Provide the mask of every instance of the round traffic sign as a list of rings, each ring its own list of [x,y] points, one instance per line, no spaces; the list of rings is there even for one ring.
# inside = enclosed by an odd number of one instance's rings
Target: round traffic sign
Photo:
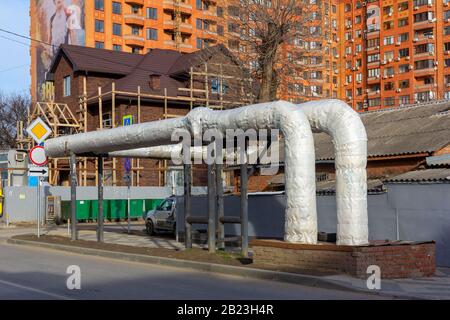
[[[40,146],[36,146],[30,150],[29,155],[30,161],[35,165],[39,166],[43,166],[47,164],[48,162],[47,156],[46,156],[44,147]]]

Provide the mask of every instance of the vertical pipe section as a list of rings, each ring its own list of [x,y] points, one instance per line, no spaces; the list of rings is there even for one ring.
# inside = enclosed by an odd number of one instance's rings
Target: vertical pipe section
[[[208,167],[208,249],[210,253],[214,253],[216,245],[216,227],[215,223],[216,211],[216,197],[215,186],[216,182],[215,179],[215,175],[214,164],[210,164]]]
[[[339,100],[327,99],[328,100],[312,101],[297,106],[307,117],[313,132],[324,132],[330,135],[333,142],[335,155],[336,185],[337,229],[337,244],[344,245],[362,245],[368,243],[367,185],[367,134],[363,123],[358,113],[345,103]]]
[[[76,166],[76,156],[72,151],[70,154],[70,165],[71,187],[71,240],[73,241],[77,240],[78,236],[77,231],[77,220],[76,215],[77,217],[76,207],[77,209],[76,202],[76,189],[77,185]]]
[[[104,240],[104,227],[103,229],[104,223],[103,201],[104,200],[103,191],[103,157],[98,157],[98,162],[97,160],[98,166],[98,202],[97,233],[97,241],[99,242],[103,242]]]
[[[243,257],[248,257],[248,171],[247,164],[240,164],[241,183],[240,198],[241,204],[240,208],[241,228],[241,248]]]
[[[192,248],[192,235],[191,224],[187,221],[191,214],[191,172],[190,174],[191,169],[191,165],[186,163],[183,165],[184,171],[184,210],[185,218],[184,216],[185,222],[185,245],[186,249]]]
[[[224,240],[225,236],[224,225],[221,221],[224,215],[224,211],[223,184],[222,174],[223,170],[223,164],[216,163],[216,180],[217,202],[217,214],[216,218],[217,223],[218,245],[219,249],[225,248],[225,244]]]

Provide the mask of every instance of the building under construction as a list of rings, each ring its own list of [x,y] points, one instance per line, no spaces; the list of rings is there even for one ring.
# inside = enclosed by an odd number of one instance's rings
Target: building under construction
[[[143,55],[77,46],[62,45],[53,61],[47,80],[54,83],[46,96],[48,101],[36,103],[30,113],[28,123],[40,116],[53,130],[51,137],[98,130],[133,124],[182,116],[197,106],[205,106],[215,109],[232,108],[253,102],[253,83],[241,65],[225,47],[220,45],[188,54],[183,54],[173,50],[154,49]],[[174,176],[171,180],[176,183],[178,169],[170,166],[168,161],[144,159],[132,159],[130,174],[131,186],[160,186],[167,185],[168,172]],[[109,158],[104,163],[104,184],[115,186],[125,185],[124,178],[125,173],[124,160]],[[98,185],[96,158],[83,157],[78,159],[78,185],[83,186]],[[53,185],[69,185],[69,162],[67,158],[51,159],[49,182]],[[33,144],[30,138],[18,136],[18,148],[29,149]],[[193,184],[204,184],[201,178],[207,175],[193,175]],[[27,124],[19,123],[19,131]],[[200,167],[193,170],[205,170]]]

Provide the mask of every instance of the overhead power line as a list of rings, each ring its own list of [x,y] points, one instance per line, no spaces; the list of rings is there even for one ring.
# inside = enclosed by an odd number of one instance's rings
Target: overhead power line
[[[24,67],[29,66],[28,62],[27,64],[23,64],[23,65],[16,66],[9,68],[1,70],[0,69],[0,73],[2,73],[18,69]]]
[[[53,46],[53,45],[47,42],[40,40],[39,40],[26,36],[1,28],[0,27],[0,32],[3,32],[9,34],[25,39],[32,41],[41,43],[46,45],[54,47]]]

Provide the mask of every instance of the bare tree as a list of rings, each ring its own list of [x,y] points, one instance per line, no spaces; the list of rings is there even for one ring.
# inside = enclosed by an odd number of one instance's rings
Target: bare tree
[[[239,50],[239,55],[243,62],[251,66],[256,78],[260,81],[258,96],[258,102],[264,102],[276,99],[281,80],[287,77],[298,79],[302,78],[305,66],[301,64],[302,56],[300,43],[305,42],[308,22],[318,17],[311,15],[311,7],[307,1],[299,0],[231,0],[227,17],[229,34],[235,36],[235,50]],[[292,57],[292,53],[285,49],[293,43],[297,46],[294,53],[295,57]],[[234,44],[229,39],[229,46]]]
[[[0,148],[12,148],[16,146],[17,130],[17,125],[18,121],[22,121],[26,122],[28,111],[31,105],[31,99],[29,95],[25,94],[14,93],[9,95],[6,95],[0,92]]]

